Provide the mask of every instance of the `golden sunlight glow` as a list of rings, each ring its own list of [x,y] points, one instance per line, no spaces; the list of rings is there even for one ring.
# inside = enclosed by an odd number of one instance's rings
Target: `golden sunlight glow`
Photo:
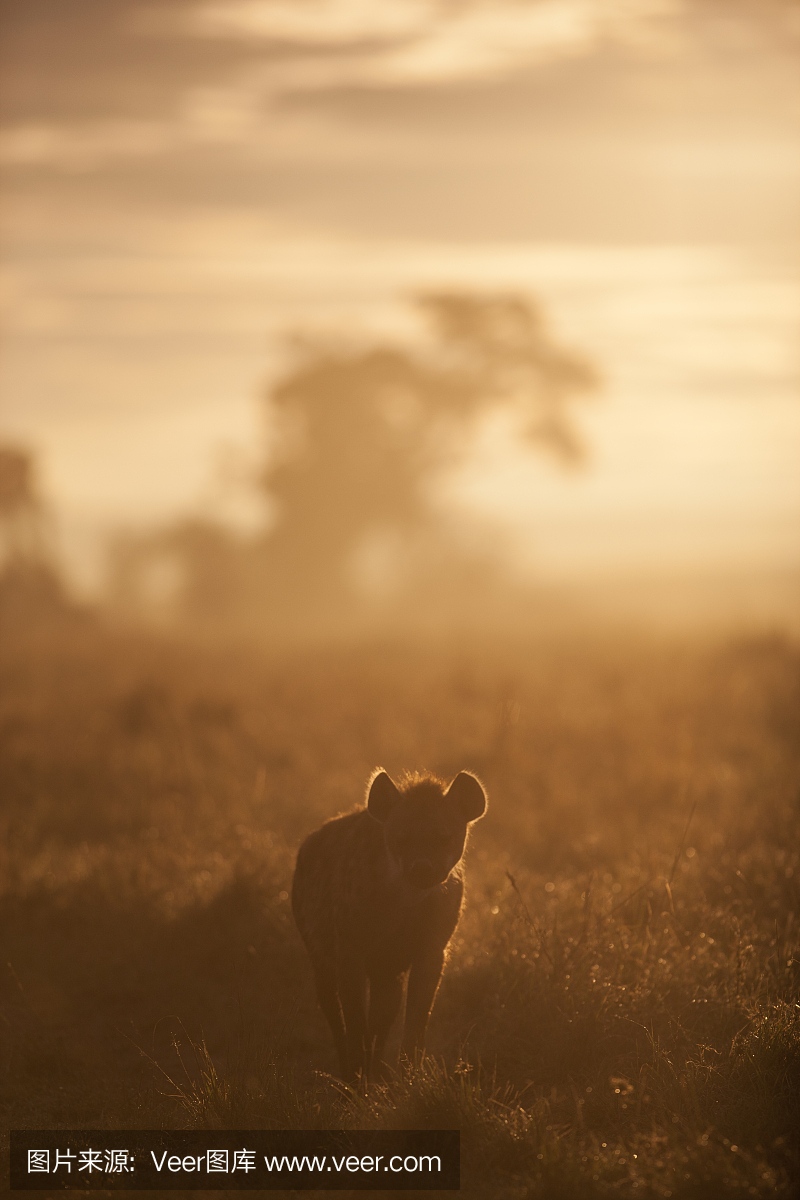
[[[447,3],[442,0],[265,0],[150,6],[129,1],[92,30],[62,13],[51,34],[14,17],[0,155],[6,166],[2,436],[38,456],[42,490],[58,520],[63,558],[75,585],[98,595],[104,585],[104,544],[121,529],[145,531],[182,520],[211,521],[246,540],[281,526],[280,506],[260,484],[277,444],[265,395],[286,370],[286,333],[415,355],[427,336],[411,302],[417,293],[442,289],[483,298],[512,294],[539,311],[554,343],[585,354],[603,385],[574,410],[575,436],[586,449],[581,468],[564,470],[521,438],[511,412],[488,412],[426,480],[426,503],[461,545],[489,545],[517,579],[568,582],[688,573],[788,577],[800,569],[800,432],[796,330],[800,301],[796,219],[800,197],[796,32],[789,6],[726,14],[700,0],[548,0]],[[388,591],[405,553],[398,530],[375,525],[344,556],[367,589]],[[220,477],[222,459],[241,467]]]

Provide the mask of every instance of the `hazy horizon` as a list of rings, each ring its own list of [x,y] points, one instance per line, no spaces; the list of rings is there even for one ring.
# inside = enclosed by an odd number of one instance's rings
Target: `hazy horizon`
[[[604,385],[575,415],[590,453],[583,469],[565,472],[517,444],[503,423],[484,428],[461,465],[440,478],[435,503],[503,539],[514,572],[550,586],[708,578],[774,581],[800,572],[800,422],[797,320],[800,315],[800,101],[797,8],[791,5],[545,0],[523,4],[393,2],[374,8],[349,0],[141,3],[3,4],[6,52],[0,155],[5,163],[1,437],[31,448],[39,460],[42,491],[57,517],[64,562],[78,590],[95,595],[102,582],[104,541],[116,528],[144,529],[196,514],[248,535],[265,520],[263,496],[246,483],[269,451],[262,397],[280,369],[282,332],[301,329],[408,344],[415,331],[408,300],[419,289],[453,287],[479,294],[513,290],[540,302],[555,338],[595,362]],[[789,620],[792,599],[775,600],[765,582],[761,610]]]

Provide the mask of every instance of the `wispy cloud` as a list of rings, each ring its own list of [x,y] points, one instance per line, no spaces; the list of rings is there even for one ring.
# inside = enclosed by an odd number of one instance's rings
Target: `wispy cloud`
[[[7,165],[28,166],[47,163],[79,170],[93,165],[99,160],[121,157],[126,158],[147,157],[172,149],[180,140],[180,130],[172,123],[161,121],[113,120],[106,119],[71,124],[28,122],[0,130],[0,162]]]
[[[181,34],[184,38],[233,39],[264,48],[264,58],[234,70],[226,81],[186,88],[172,110],[159,118],[26,122],[0,132],[0,162],[24,167],[43,163],[69,170],[90,169],[107,160],[156,157],[198,147],[233,146],[258,154],[302,152],[309,139],[324,159],[327,138],[319,136],[323,117],[276,111],[275,101],[289,94],[307,94],[345,87],[410,89],[499,80],[536,63],[588,53],[600,43],[661,38],[680,0],[460,0],[228,0],[204,0],[177,17],[174,9],[140,9],[135,24],[139,32]],[[340,127],[335,136],[340,152],[348,139]]]
[[[232,0],[228,2],[213,1],[197,4],[189,19],[189,26],[197,34],[214,37],[221,36],[264,39],[309,44],[339,44],[376,39],[393,39],[399,36],[418,36],[440,16],[443,6],[440,0],[361,0]]]
[[[469,0],[456,4],[443,0],[383,0],[379,5],[365,0],[238,0],[223,4],[215,0],[199,4],[190,15],[187,28],[198,36],[233,37],[282,43],[301,48],[361,48],[360,52],[329,62],[324,84],[329,87],[333,73],[336,82],[376,86],[419,85],[496,78],[548,58],[587,52],[603,40],[643,42],[663,37],[663,20],[678,11],[680,0]],[[297,86],[313,85],[313,71],[297,79]]]

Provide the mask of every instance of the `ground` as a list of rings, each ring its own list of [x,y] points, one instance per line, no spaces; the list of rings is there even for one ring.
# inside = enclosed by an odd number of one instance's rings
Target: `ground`
[[[800,814],[800,652],[780,636],[697,642],[561,634],[557,644],[383,645],[278,651],[180,646],[152,635],[113,632],[90,621],[6,640],[0,661],[2,753],[0,1073],[4,1127],[460,1127],[464,1192],[495,1197],[794,1196],[800,1174],[800,994],[798,818]],[[488,785],[490,811],[472,833],[466,859],[467,901],[431,1021],[427,1065],[415,1079],[399,1074],[365,1098],[350,1095],[334,1079],[335,1058],[288,902],[294,853],[308,831],[362,799],[366,779],[378,764],[391,772],[425,767],[447,777],[470,768]]]

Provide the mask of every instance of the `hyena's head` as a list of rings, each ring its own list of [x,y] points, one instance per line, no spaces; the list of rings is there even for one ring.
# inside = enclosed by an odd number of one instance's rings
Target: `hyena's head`
[[[469,772],[461,771],[448,787],[433,776],[412,776],[399,789],[385,771],[377,771],[370,781],[367,805],[370,815],[383,825],[388,853],[395,868],[414,889],[427,890],[444,881],[460,860],[464,850],[468,825],[484,815],[487,797],[479,780]]]

